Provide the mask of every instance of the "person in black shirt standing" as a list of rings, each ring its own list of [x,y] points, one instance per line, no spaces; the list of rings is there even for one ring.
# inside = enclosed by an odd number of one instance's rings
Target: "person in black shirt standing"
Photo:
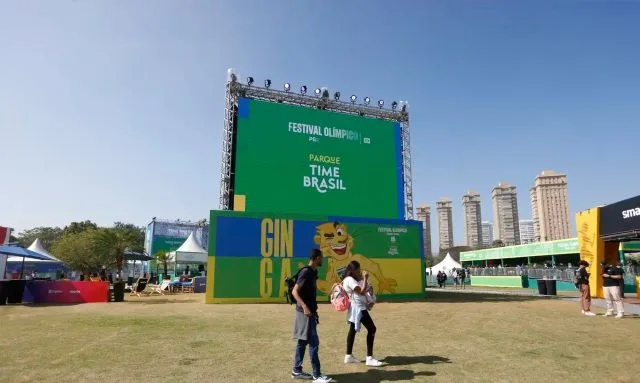
[[[589,277],[590,275],[586,269],[590,264],[584,260],[579,261],[579,268],[577,271],[577,278],[576,287],[579,288],[581,301],[582,313],[587,316],[594,316],[597,315],[590,311],[591,299],[589,283]]]
[[[321,367],[319,357],[319,338],[317,330],[317,325],[319,322],[317,310],[318,308],[316,296],[317,290],[318,269],[322,266],[323,257],[320,249],[312,249],[310,256],[309,264],[299,271],[296,283],[292,290],[292,294],[296,301],[296,308],[294,326],[294,337],[297,341],[292,374],[292,378],[297,379],[313,380],[314,383],[327,383],[332,381],[332,379],[321,374]],[[309,348],[313,375],[311,375],[303,371],[302,364],[307,344]]]
[[[603,284],[607,309],[605,316],[612,316],[614,312],[614,304],[615,304],[617,313],[616,318],[622,318],[624,315],[624,308],[620,293],[620,284],[619,280],[622,279],[622,273],[617,268],[602,262],[603,270],[602,276],[603,278]]]

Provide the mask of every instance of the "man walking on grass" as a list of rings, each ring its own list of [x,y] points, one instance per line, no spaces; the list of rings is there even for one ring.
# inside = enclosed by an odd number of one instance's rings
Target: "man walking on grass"
[[[292,378],[297,379],[313,380],[314,383],[330,383],[332,379],[321,374],[321,367],[318,353],[319,349],[319,338],[317,330],[319,319],[317,311],[318,307],[316,298],[317,290],[316,282],[318,277],[318,270],[322,265],[322,252],[318,249],[312,249],[310,256],[309,264],[299,271],[297,281],[292,290],[292,294],[296,301],[296,306],[294,326],[294,337],[297,341],[292,374]],[[312,375],[303,371],[302,367],[305,351],[308,344],[312,368]]]

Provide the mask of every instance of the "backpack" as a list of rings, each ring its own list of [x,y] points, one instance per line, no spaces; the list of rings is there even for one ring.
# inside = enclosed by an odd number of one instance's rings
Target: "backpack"
[[[343,312],[349,309],[350,305],[350,300],[348,295],[341,283],[335,283],[332,288],[332,292],[330,296],[330,301],[335,310],[339,312]]]
[[[295,297],[294,297],[292,292],[295,285],[297,281],[299,274],[305,269],[310,267],[306,266],[298,270],[298,272],[294,275],[290,277],[285,279],[285,282],[287,289],[286,299],[289,304],[295,304],[297,303]]]

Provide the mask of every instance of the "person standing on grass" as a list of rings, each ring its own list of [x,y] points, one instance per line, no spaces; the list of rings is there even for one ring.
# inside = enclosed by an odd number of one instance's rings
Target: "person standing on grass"
[[[619,280],[622,279],[622,273],[616,268],[603,262],[602,264],[603,268],[603,274],[602,272],[604,290],[607,309],[605,316],[612,316],[614,312],[614,303],[617,312],[616,319],[623,318],[624,314],[624,308],[621,296],[620,295],[620,284]]]
[[[464,289],[465,289],[465,285],[466,273],[464,268],[460,268],[458,271],[458,276],[461,288]]]
[[[590,311],[591,299],[589,283],[589,274],[586,269],[589,265],[588,261],[582,260],[579,263],[579,267],[576,273],[577,277],[576,287],[579,289],[580,293],[581,306],[582,310],[582,314],[589,316],[593,316],[597,315]]]
[[[321,251],[318,249],[312,249],[308,266],[300,270],[298,274],[297,280],[292,290],[292,294],[296,301],[296,306],[294,326],[294,339],[298,339],[295,352],[293,369],[291,375],[295,379],[313,380],[314,383],[330,383],[332,379],[321,374],[321,366],[319,358],[319,338],[317,330],[319,319],[317,311],[318,307],[316,298],[317,290],[318,269],[322,266],[323,258]],[[312,369],[312,375],[303,371],[302,366],[305,352],[308,345]]]
[[[369,276],[367,272],[361,271],[359,262],[353,261],[348,264],[345,274],[345,277],[342,283],[345,291],[349,296],[350,302],[350,306],[347,313],[349,328],[347,339],[346,356],[345,354],[344,363],[358,363],[362,362],[353,355],[353,347],[356,334],[360,329],[362,324],[367,330],[367,336],[366,340],[367,348],[366,366],[377,367],[382,366],[381,362],[373,358],[373,349],[376,331],[376,327],[369,313],[369,303],[366,295],[371,292],[371,286],[368,282]]]

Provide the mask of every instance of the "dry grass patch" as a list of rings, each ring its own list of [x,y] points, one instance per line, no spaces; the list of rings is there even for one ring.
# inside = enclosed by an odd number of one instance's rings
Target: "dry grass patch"
[[[15,306],[0,307],[0,346],[3,352],[0,362],[0,382],[118,381],[189,382],[288,382],[294,348],[292,338],[292,307],[287,305],[205,305],[203,295],[182,296],[130,298],[125,303],[38,307]],[[637,361],[636,349],[640,335],[640,320],[633,318],[618,320],[600,317],[592,318],[581,316],[577,305],[559,300],[509,296],[431,292],[427,302],[378,304],[372,313],[378,328],[375,355],[389,364],[382,369],[368,369],[363,365],[342,365],[347,328],[344,315],[333,311],[329,305],[322,305],[320,311],[321,360],[324,372],[340,382],[428,381],[475,381],[498,382],[530,381],[631,382],[637,379],[632,367]],[[356,340],[356,354],[362,358],[365,352],[364,331]]]

